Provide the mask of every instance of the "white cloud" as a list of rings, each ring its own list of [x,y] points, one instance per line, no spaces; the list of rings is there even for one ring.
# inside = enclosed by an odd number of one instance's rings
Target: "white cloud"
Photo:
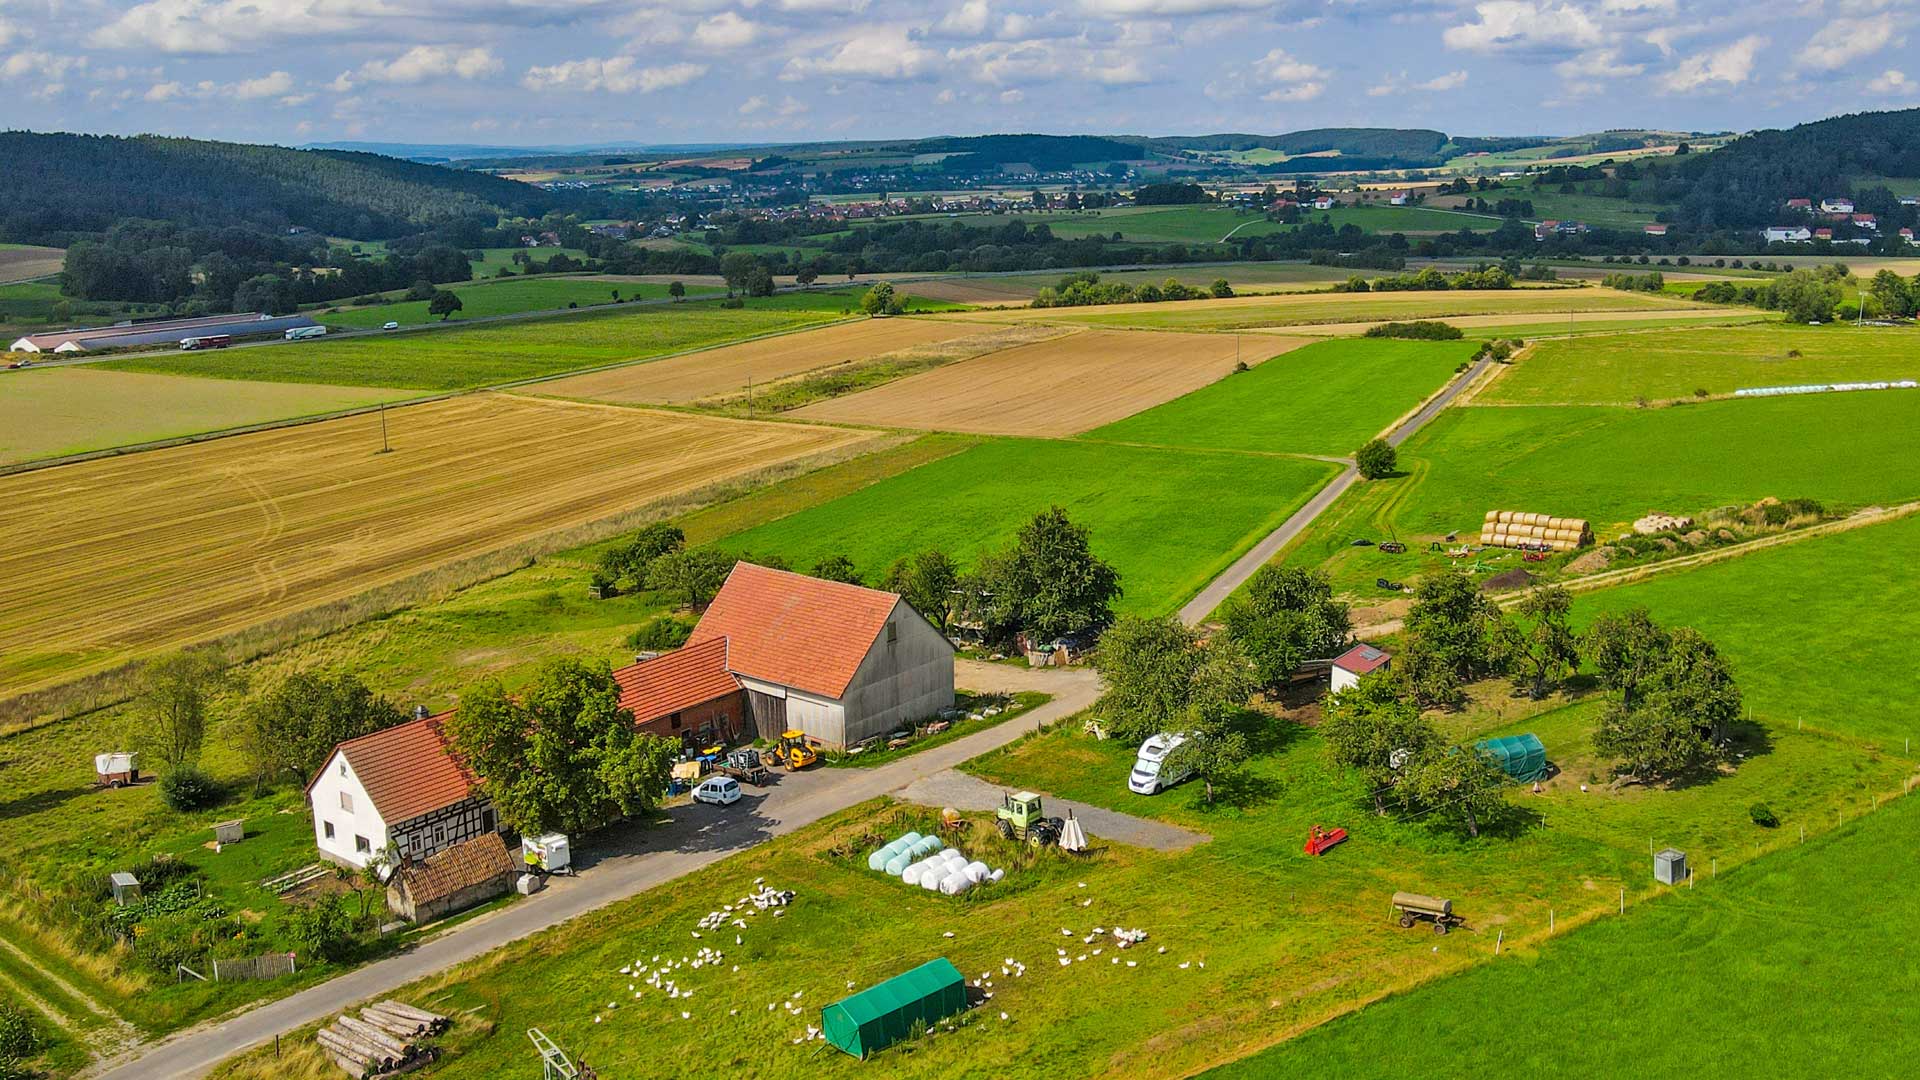
[[[1081,8],[1092,14],[1103,16],[1185,16],[1261,10],[1273,6],[1270,0],[1080,0]]]
[[[1798,67],[1827,71],[1835,71],[1849,66],[1855,61],[1878,52],[1889,45],[1905,41],[1896,34],[1894,20],[1889,16],[1882,15],[1868,18],[1835,20],[1826,23],[1796,51],[1795,62]]]
[[[153,84],[143,96],[146,101],[156,103],[166,102],[183,96],[186,91],[184,86],[175,80]]]
[[[1638,63],[1624,63],[1617,49],[1603,49],[1584,53],[1554,65],[1556,73],[1569,80],[1585,80],[1635,76],[1644,73],[1645,65]]]
[[[657,67],[641,67],[633,57],[618,56],[607,58],[588,58],[551,65],[530,67],[522,79],[522,85],[531,90],[603,91],[613,93],[649,92],[685,85],[705,74],[707,69],[703,64],[679,63]]]
[[[176,54],[208,54],[231,53],[269,41],[337,33],[358,28],[377,16],[393,14],[384,0],[148,0],[125,10],[118,18],[93,32],[89,40],[97,46],[157,51]]]
[[[948,12],[937,25],[938,31],[961,36],[978,36],[984,33],[990,24],[991,12],[986,0],[966,0],[962,4]]]
[[[1274,102],[1284,102],[1295,103],[1313,100],[1321,95],[1325,88],[1323,83],[1315,81],[1275,89],[1261,96],[1263,100]]]
[[[1324,69],[1291,56],[1285,50],[1276,48],[1269,52],[1254,64],[1255,73],[1266,81],[1291,83],[1323,78],[1326,74]]]
[[[998,100],[1003,104],[1018,104],[1026,98],[1024,92],[1018,89],[1010,89],[1003,92],[999,95]]]
[[[295,77],[287,71],[277,70],[264,75],[232,82],[203,80],[191,86],[175,81],[156,82],[141,96],[146,102],[159,103],[189,99],[223,102],[273,100],[283,107],[305,104],[313,98],[311,94],[294,94]]]
[[[27,50],[14,53],[0,63],[0,78],[12,80],[31,76],[43,80],[51,87],[56,87],[69,72],[76,72],[86,67],[88,60],[83,56]]]
[[[24,38],[25,34],[18,24],[4,18],[0,18],[0,46],[5,46],[18,39]]]
[[[1413,85],[1411,89],[1429,92],[1442,92],[1457,89],[1466,84],[1469,76],[1466,70],[1457,70]]]
[[[752,115],[765,109],[768,103],[767,98],[761,95],[756,95],[748,98],[740,105],[737,111],[740,115]]]
[[[463,48],[451,45],[418,45],[390,60],[371,60],[352,72],[344,73],[333,81],[330,88],[342,93],[359,84],[372,83],[412,85],[439,78],[456,77],[470,80],[500,73],[505,65],[488,47]]]
[[[1448,28],[1442,35],[1443,43],[1450,49],[1481,52],[1531,51],[1564,52],[1599,45],[1603,39],[1602,27],[1585,11],[1569,4],[1537,3],[1532,0],[1486,0],[1475,5],[1476,21]]]
[[[1700,53],[1685,59],[1672,70],[1658,78],[1660,89],[1670,93],[1683,93],[1719,83],[1731,86],[1745,83],[1751,76],[1757,53],[1766,43],[1766,38],[1756,35],[1749,35],[1718,49]]]
[[[1141,85],[1152,81],[1137,55],[1110,50],[1101,52],[1089,58],[1085,71],[1087,77],[1098,83],[1111,86]]]
[[[837,77],[881,81],[897,81],[917,78],[929,72],[939,60],[938,55],[913,41],[905,28],[877,27],[860,31],[823,55],[807,57],[797,56],[789,61],[782,75],[783,79],[794,80],[811,76]]]
[[[1911,96],[1918,87],[1904,72],[1895,69],[1889,69],[1872,79],[1866,86],[1870,92],[1886,96]]]
[[[1048,44],[1041,42],[1027,42],[1013,43],[990,42],[946,51],[946,58],[952,65],[969,71],[973,81],[999,86],[1043,82],[1058,76],[1063,72],[1060,59]]]
[[[236,100],[247,101],[286,96],[292,91],[294,84],[293,77],[289,72],[276,70],[267,75],[220,86],[219,91],[225,96]],[[214,88],[216,84],[204,82],[200,85],[204,89]]]
[[[711,17],[699,23],[694,29],[693,38],[696,43],[711,49],[729,50],[742,47],[754,41],[760,31],[758,25],[729,10]]]

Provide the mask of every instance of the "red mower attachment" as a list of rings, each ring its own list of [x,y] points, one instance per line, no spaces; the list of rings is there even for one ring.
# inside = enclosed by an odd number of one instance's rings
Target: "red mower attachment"
[[[1329,829],[1317,824],[1311,827],[1309,838],[1304,846],[1305,852],[1310,855],[1319,856],[1348,838],[1347,830],[1337,827]]]

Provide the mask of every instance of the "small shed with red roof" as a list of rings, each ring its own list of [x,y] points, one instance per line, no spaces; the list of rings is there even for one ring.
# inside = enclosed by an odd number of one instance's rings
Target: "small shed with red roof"
[[[1331,688],[1335,693],[1356,685],[1362,677],[1374,671],[1390,667],[1391,655],[1373,645],[1357,644],[1335,659],[1331,666]]]

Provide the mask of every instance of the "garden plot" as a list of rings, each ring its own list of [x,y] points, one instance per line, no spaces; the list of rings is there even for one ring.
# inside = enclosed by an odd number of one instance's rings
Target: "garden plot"
[[[1303,344],[1304,340],[1262,338],[1244,345],[1228,335],[1105,332],[1084,333],[999,351],[849,396],[807,406],[792,414],[803,419],[882,426],[1018,435],[1069,435],[1123,418],[1209,384],[1232,372],[1237,361],[1253,364]]]

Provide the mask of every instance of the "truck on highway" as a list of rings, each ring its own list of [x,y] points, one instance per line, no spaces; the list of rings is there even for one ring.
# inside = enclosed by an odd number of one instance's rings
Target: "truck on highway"
[[[305,327],[298,327],[285,331],[284,336],[285,341],[295,341],[323,337],[327,334],[327,327],[316,325]]]
[[[228,348],[232,345],[232,336],[223,334],[182,338],[179,343],[179,348],[184,351],[194,351],[208,349]]]

